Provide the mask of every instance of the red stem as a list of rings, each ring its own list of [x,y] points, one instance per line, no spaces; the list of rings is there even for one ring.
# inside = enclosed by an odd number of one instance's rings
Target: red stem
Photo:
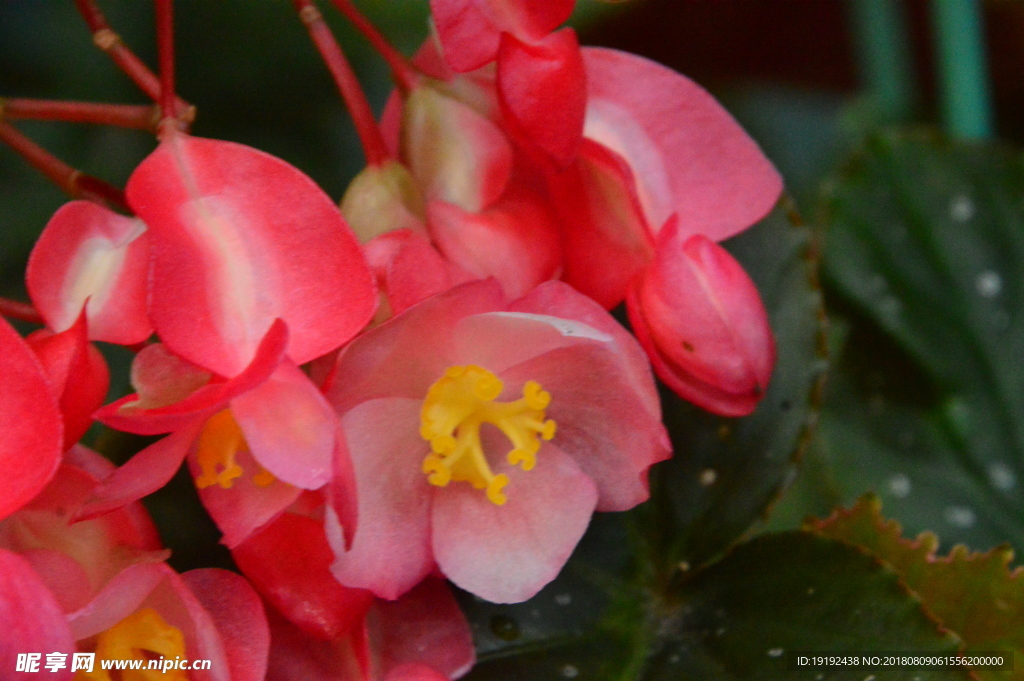
[[[173,8],[173,0],[155,0],[160,86],[161,128],[168,123],[175,124],[176,101],[175,88],[174,53]]]
[[[124,45],[119,35],[113,31],[94,0],[74,0],[76,6],[92,34],[94,44],[111,58],[121,71],[127,75],[149,98],[156,102],[160,101],[161,84],[159,80],[147,66],[128,48]],[[182,121],[189,122],[194,118],[194,108],[181,98],[176,98],[176,114]]]
[[[107,125],[131,129],[156,131],[157,112],[154,107],[142,105],[128,105],[67,101],[42,100],[22,98],[0,99],[0,119],[17,120],[52,120],[76,123]]]
[[[390,154],[386,146],[372,110],[361,86],[349,63],[319,11],[310,0],[293,0],[294,5],[312,40],[329,70],[348,108],[361,141],[367,162],[370,166],[378,166],[390,159]]]
[[[57,158],[22,134],[10,124],[0,121],[0,140],[9,146],[26,160],[31,165],[72,197],[88,199],[130,211],[122,191],[100,179],[85,174],[73,168]]]
[[[0,315],[28,322],[35,324],[44,325],[44,320],[31,304],[16,301],[0,297]]]
[[[387,62],[392,72],[392,76],[399,88],[406,93],[414,89],[418,80],[417,72],[400,52],[394,48],[369,20],[358,10],[351,0],[331,0],[334,5],[370,42],[378,52]]]

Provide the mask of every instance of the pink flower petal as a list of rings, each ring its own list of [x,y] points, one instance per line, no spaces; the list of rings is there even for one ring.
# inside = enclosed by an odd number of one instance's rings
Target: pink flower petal
[[[428,574],[433,566],[430,549],[429,525],[431,488],[421,470],[422,463],[430,447],[419,435],[421,400],[398,398],[372,400],[361,404],[343,416],[342,421],[358,484],[358,523],[350,550],[334,544],[336,559],[332,570],[338,581],[347,586],[368,589],[383,598],[393,599],[408,591]]]
[[[475,651],[469,625],[446,583],[436,578],[427,578],[397,601],[376,601],[367,620],[372,645],[378,665],[386,679],[399,678],[433,678],[408,674],[411,666],[425,667],[445,680],[458,678],[468,672],[475,662]]]
[[[222,533],[221,542],[230,549],[249,538],[253,533],[274,519],[298,498],[303,490],[276,479],[265,487],[255,483],[253,477],[260,470],[260,466],[246,450],[236,452],[235,462],[246,472],[227,489],[214,485],[198,490],[200,500]],[[193,478],[198,477],[201,471],[193,455],[187,460]]]
[[[742,268],[723,248],[701,235],[687,237],[672,221],[659,236],[658,256],[631,291],[627,301],[627,307],[634,330],[651,358],[657,373],[680,396],[708,410],[727,416],[741,416],[753,411],[767,387],[776,356],[775,346],[767,316],[756,287]]]
[[[122,507],[152,493],[166,485],[178,470],[190,447],[199,434],[202,422],[194,422],[190,427],[185,427],[147,447],[136,454],[97,486],[88,501],[82,505],[76,515],[75,520],[88,520]]]
[[[144,602],[161,581],[165,580],[173,571],[165,563],[141,563],[127,567],[107,583],[103,588],[85,607],[67,615],[74,639],[79,640],[93,636],[110,628],[140,608]]]
[[[48,376],[53,393],[58,395],[64,422],[64,446],[67,450],[80,439],[92,424],[93,414],[102,404],[108,391],[110,381],[108,368],[102,354],[88,341],[85,316],[83,314],[74,325],[65,331],[56,334],[44,329],[29,335],[25,340],[41,362]]]
[[[658,228],[674,213],[679,215],[681,231],[687,236],[700,233],[718,242],[738,233],[764,216],[773,207],[782,189],[782,179],[751,138],[709,94],[684,76],[642,57],[606,48],[583,48],[589,90],[585,136],[611,149],[627,161],[637,182],[640,201],[649,224]]]
[[[283,618],[272,609],[267,609],[271,630],[271,653],[265,681],[371,681],[368,673],[366,644],[361,625],[358,632],[331,640],[316,639]]]
[[[437,201],[428,203],[428,226],[431,237],[439,250],[446,258],[477,278],[496,277],[509,297],[519,297],[540,283],[556,276],[560,270],[562,253],[555,221],[545,205],[531,194],[521,192],[508,196],[481,213],[468,212],[453,204]]]
[[[522,385],[528,380],[538,381],[553,397],[545,415],[558,425],[552,444],[573,458],[582,471],[596,484],[599,492],[597,511],[624,511],[648,499],[647,473],[650,466],[671,456],[671,446],[659,410],[649,411],[635,388],[627,370],[628,365],[614,347],[603,347],[595,344],[553,350],[502,372],[501,377],[509,385]],[[655,393],[653,379],[649,377],[646,393]]]
[[[285,358],[270,377],[260,385],[234,398],[231,402],[231,412],[243,433],[250,453],[268,471],[282,481],[304,489],[317,489],[328,482],[332,472],[337,416],[327,401],[306,375]]]
[[[402,122],[402,155],[427,200],[443,200],[455,204],[467,211],[480,211],[492,204],[503,193],[511,175],[513,159],[512,149],[502,130],[493,122],[468,105],[429,86],[423,86],[413,91],[406,99]]]
[[[285,319],[292,333],[288,353],[300,365],[337,347],[355,335],[371,318],[377,300],[372,280],[357,243],[333,201],[306,176],[280,159],[242,145],[173,133],[137,167],[125,190],[129,203],[150,228],[153,263],[150,314],[161,339],[176,353],[198,365],[223,376],[236,376],[250,363],[260,342],[276,318]]]
[[[449,348],[451,328],[461,317],[504,308],[505,300],[499,284],[493,280],[467,283],[419,303],[392,319],[362,334],[347,346],[339,356],[335,373],[324,388],[328,399],[339,414],[343,414],[360,402],[379,397],[404,397],[422,399],[429,387],[454,362],[447,362],[446,354]]]
[[[0,664],[5,678],[15,678],[17,655],[30,652],[75,652],[75,644],[64,615],[55,599],[25,559],[11,552],[0,549],[0,629],[5,633],[0,639]],[[55,673],[46,672],[47,677],[68,681],[72,678],[68,668]]]
[[[60,463],[63,438],[63,423],[57,402],[49,387],[47,378],[39,361],[25,342],[7,322],[0,317],[0,467],[4,472],[0,485],[0,518],[6,517],[23,505],[39,492],[53,476]]]
[[[228,381],[211,383],[203,386],[181,401],[164,406],[147,407],[146,396],[132,395],[105,406],[95,414],[97,420],[113,428],[138,434],[153,435],[172,431],[189,426],[198,418],[204,418],[223,408],[233,398],[255,388],[267,380],[282,362],[289,337],[287,326],[280,320],[276,320],[262,341],[250,365],[242,372]],[[189,383],[194,379],[194,368],[190,368],[179,385],[170,387],[172,391]]]
[[[577,155],[582,140],[587,102],[586,73],[575,31],[566,27],[535,42],[523,42],[507,32],[502,35],[498,54],[497,85],[502,110],[509,125],[520,142],[539,149],[549,155],[559,167],[566,167]]]
[[[435,492],[433,512],[431,518],[434,555],[442,572],[459,587],[494,603],[512,603],[526,601],[557,576],[587,528],[599,496],[594,482],[582,472],[573,459],[551,444],[547,444],[538,452],[536,467],[527,473],[503,464],[494,468],[494,473],[505,472],[511,479],[505,490],[508,500],[502,507],[491,503],[482,492],[465,483],[451,485]]]
[[[140,220],[120,215],[92,201],[73,201],[66,204],[55,213],[38,239],[30,257],[26,273],[26,284],[33,302],[52,330],[62,332],[71,327],[85,308],[90,339],[122,344],[132,344],[144,341],[153,333],[146,309],[147,279],[149,264],[149,247],[145,224]]]
[[[621,157],[604,147],[584,138],[577,161],[564,171],[549,176],[551,199],[562,222],[565,259],[564,280],[609,310],[622,301],[629,283],[653,256],[654,244],[636,192],[633,173]]]
[[[366,257],[377,278],[379,290],[386,295],[390,313],[385,318],[398,314],[429,297],[473,278],[442,257],[426,237],[409,230],[403,229],[380,235],[363,246]],[[378,309],[378,318],[382,316]]]
[[[231,681],[262,681],[266,672],[270,641],[270,633],[262,602],[244,578],[229,571],[218,569],[197,569],[182,574],[181,579],[212,618],[221,639],[227,659]]]
[[[291,621],[313,636],[323,639],[336,638],[350,633],[360,626],[373,597],[367,590],[349,588],[339,584],[330,571],[334,557],[325,535],[322,521],[292,513],[284,513],[275,521],[232,551],[235,561],[264,597]]]

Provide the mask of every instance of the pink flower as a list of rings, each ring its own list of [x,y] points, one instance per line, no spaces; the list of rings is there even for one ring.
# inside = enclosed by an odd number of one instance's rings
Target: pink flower
[[[469,283],[429,299],[355,339],[340,355],[326,394],[339,413],[357,482],[359,524],[349,549],[344,546],[328,511],[327,528],[337,559],[332,570],[342,584],[370,590],[382,598],[396,599],[437,568],[457,585],[493,602],[513,602],[526,600],[556,576],[584,532],[594,511],[628,510],[648,497],[646,470],[671,454],[649,365],[636,341],[596,304],[565,285],[551,281],[510,304],[495,281]]]
[[[240,576],[221,570],[195,570],[180,576],[162,562],[169,552],[161,551],[156,531],[140,504],[130,504],[99,519],[72,523],[71,510],[87,498],[99,477],[113,466],[92,451],[76,446],[50,484],[32,502],[0,524],[0,627],[6,633],[0,645],[0,665],[10,673],[18,654],[94,652],[97,658],[91,678],[110,679],[110,674],[101,670],[99,659],[144,660],[153,657],[211,660],[211,670],[192,672],[192,679],[255,681],[263,678],[269,643],[267,623],[258,597]],[[54,678],[71,679],[71,659],[63,658],[64,666],[53,669]],[[180,671],[167,678],[183,678]]]

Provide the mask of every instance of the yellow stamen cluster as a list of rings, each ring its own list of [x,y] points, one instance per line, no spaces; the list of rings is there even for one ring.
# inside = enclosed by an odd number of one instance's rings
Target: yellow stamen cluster
[[[231,488],[235,480],[243,475],[243,469],[236,461],[236,456],[239,451],[248,449],[244,436],[229,410],[225,409],[209,419],[201,432],[197,447],[197,460],[202,472],[195,479],[196,487],[202,489],[216,484],[225,489]],[[268,486],[275,480],[274,476],[261,467],[253,476],[254,483],[262,487]]]
[[[75,681],[113,681],[110,670],[103,670],[99,660],[140,660],[147,666],[149,660],[162,658],[167,659],[184,658],[186,654],[184,636],[180,630],[164,621],[160,614],[151,608],[143,608],[131,615],[97,636],[96,657],[92,672],[80,670],[75,673]],[[188,681],[189,677],[184,670],[144,669],[137,670],[120,670],[116,672],[120,681]]]
[[[510,482],[507,475],[493,473],[484,454],[480,438],[480,428],[485,423],[494,425],[506,436],[514,447],[507,455],[507,462],[528,472],[535,466],[541,438],[551,440],[555,433],[556,423],[544,417],[552,396],[535,381],[527,381],[523,388],[523,398],[512,402],[494,402],[504,388],[503,382],[493,373],[479,366],[450,366],[443,376],[430,387],[421,410],[421,436],[431,444],[432,452],[423,460],[422,469],[431,485],[443,487],[452,481],[466,481],[478,489],[485,489],[487,498],[496,505],[502,505],[508,501],[503,489]]]

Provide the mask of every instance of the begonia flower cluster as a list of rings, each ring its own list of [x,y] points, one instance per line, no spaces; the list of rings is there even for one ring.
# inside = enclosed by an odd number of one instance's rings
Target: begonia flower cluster
[[[624,512],[647,500],[650,467],[674,455],[662,420],[656,377],[683,398],[717,414],[736,417],[754,411],[769,382],[776,351],[765,311],[751,279],[719,242],[748,228],[775,206],[781,179],[753,141],[712,97],[685,77],[636,55],[581,45],[567,22],[573,0],[431,0],[433,30],[379,119],[388,157],[369,164],[341,197],[330,197],[297,168],[260,150],[163,126],[155,149],[133,172],[124,191],[130,214],[84,199],[60,207],[42,231],[27,265],[26,289],[45,326],[24,337],[0,319],[0,622],[14,637],[0,642],[0,675],[8,674],[19,652],[88,652],[112,659],[211,659],[211,669],[172,672],[181,679],[452,679],[475,662],[471,633],[448,584],[497,604],[528,601],[560,573],[596,512]],[[212,568],[176,573],[140,500],[165,486],[184,463],[241,574]],[[109,429],[157,438],[118,468],[80,442],[94,419]],[[132,348],[131,393],[104,405],[110,378],[96,341]],[[53,678],[111,679],[109,672],[66,669]],[[608,312],[624,302],[631,330]]]

